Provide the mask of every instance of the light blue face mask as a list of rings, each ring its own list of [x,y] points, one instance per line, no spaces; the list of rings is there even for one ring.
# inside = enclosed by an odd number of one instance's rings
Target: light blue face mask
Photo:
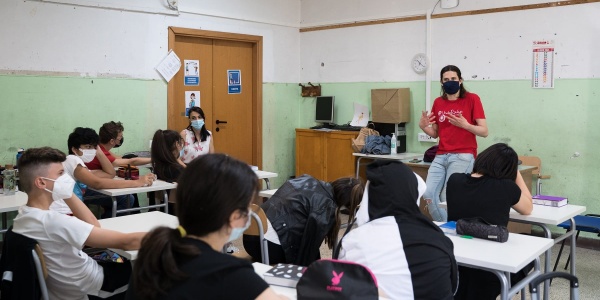
[[[237,228],[233,228],[230,236],[227,242],[230,242],[235,240],[242,236],[242,235],[249,227],[251,223],[251,218],[250,211],[248,211],[247,217],[249,218],[248,219],[244,227]]]
[[[192,120],[191,122],[191,126],[196,129],[199,130],[205,125],[205,121],[202,119],[200,120]]]
[[[180,158],[183,157],[184,153],[184,149],[181,149],[179,153],[179,156]]]

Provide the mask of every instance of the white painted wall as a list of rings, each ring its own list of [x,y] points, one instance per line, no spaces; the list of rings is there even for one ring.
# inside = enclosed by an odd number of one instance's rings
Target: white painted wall
[[[139,4],[139,0],[123,1],[123,10],[91,7],[35,1],[15,1],[3,0],[0,12],[0,72],[23,72],[35,74],[47,72],[70,75],[140,78],[145,79],[162,79],[154,68],[168,51],[168,26],[174,26],[263,36],[263,82],[299,82],[299,54],[300,48],[298,28],[280,25],[284,19],[299,24],[299,1],[277,1],[279,5],[272,5],[275,0],[247,1],[227,1],[219,7],[216,1],[197,1],[212,5],[210,12],[220,16],[247,9],[246,19],[254,21],[243,21],[232,18],[214,17],[197,13],[181,12],[177,15],[128,11],[132,5]],[[161,2],[148,1],[148,10],[160,9]],[[116,5],[113,0],[96,1],[105,6]],[[196,7],[186,7],[190,11],[195,11]],[[185,6],[180,0],[180,10]]]
[[[554,39],[556,44],[555,78],[600,78],[600,60],[592,58],[600,45],[600,3],[587,4],[541,9],[437,19],[432,20],[432,52],[431,77],[433,82],[439,80],[439,69],[448,64],[455,64],[461,68],[464,78],[471,80],[491,80],[530,79],[532,71],[532,41],[543,39]],[[364,82],[417,81],[425,79],[424,75],[415,74],[410,67],[410,61],[416,53],[426,52],[426,21],[412,21],[406,22],[301,33],[301,49],[302,81],[321,82]],[[320,2],[311,0],[303,0],[303,27],[307,19],[314,24],[330,24],[335,23],[326,12],[337,3],[343,15],[335,15],[338,21],[354,17],[358,20],[371,19],[384,18],[390,15],[387,5],[393,9],[392,1],[364,1],[356,0],[343,7],[342,0]],[[472,7],[473,3],[464,0],[470,10],[488,8],[484,6]],[[406,4],[412,10],[419,10],[414,0]],[[369,11],[363,8],[375,5],[379,5]],[[502,1],[506,6],[517,1]],[[484,1],[472,1],[480,4]]]

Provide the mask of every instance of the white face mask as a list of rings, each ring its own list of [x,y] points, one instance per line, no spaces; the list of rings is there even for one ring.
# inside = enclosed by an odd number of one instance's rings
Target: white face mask
[[[97,151],[96,149],[78,149],[83,153],[80,157],[84,163],[88,163],[92,161],[95,158]]]
[[[71,197],[73,193],[73,190],[75,183],[74,179],[67,174],[64,174],[56,179],[52,179],[44,177],[43,178],[54,182],[54,187],[52,191],[45,188],[45,190],[51,193],[54,201],[61,199],[67,199]]]
[[[244,227],[237,228],[233,228],[230,236],[227,242],[230,242],[237,239],[242,236],[243,232],[245,232],[249,227],[251,223],[251,218],[250,211],[248,211],[247,218],[248,218],[246,223],[244,226]]]

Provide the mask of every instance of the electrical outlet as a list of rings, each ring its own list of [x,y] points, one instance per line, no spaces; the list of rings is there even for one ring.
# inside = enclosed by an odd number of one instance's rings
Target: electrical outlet
[[[418,133],[418,141],[423,142],[428,142],[437,143],[438,141],[438,139],[437,138],[433,138],[428,135],[425,133]]]

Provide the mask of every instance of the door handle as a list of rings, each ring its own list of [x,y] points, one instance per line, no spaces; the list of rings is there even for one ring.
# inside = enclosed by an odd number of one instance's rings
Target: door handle
[[[217,120],[216,121],[217,126],[219,124],[227,124],[227,121],[223,121]]]

